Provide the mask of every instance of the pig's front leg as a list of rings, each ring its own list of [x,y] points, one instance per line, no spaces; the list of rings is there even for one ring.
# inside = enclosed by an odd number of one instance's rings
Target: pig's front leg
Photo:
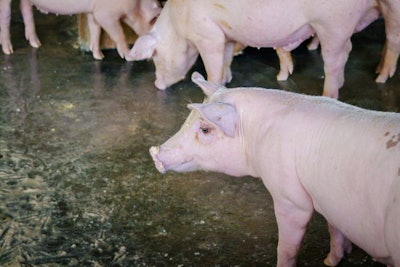
[[[101,28],[99,24],[95,21],[93,15],[91,14],[87,14],[87,20],[89,29],[90,39],[90,49],[92,52],[94,58],[98,60],[102,60],[104,57],[103,53],[101,51],[100,46]]]
[[[11,11],[11,0],[0,0],[0,39],[2,46],[3,53],[8,55],[13,53],[13,49],[10,37],[10,33]]]
[[[34,17],[32,5],[30,1],[28,0],[21,0],[20,3],[20,8],[22,15],[25,27],[25,37],[29,42],[31,46],[35,48],[40,48],[41,44],[37,35],[35,27]]]
[[[293,64],[293,60],[291,56],[291,52],[287,51],[280,47],[276,47],[276,52],[278,56],[280,64],[280,70],[277,76],[277,80],[280,81],[285,81],[288,79],[289,75],[293,73],[294,66]]]
[[[375,81],[378,83],[384,83],[388,80],[387,79],[393,76],[396,70],[398,58],[399,58],[399,52],[394,51],[389,49],[387,49],[387,45],[386,43],[382,52],[381,60],[377,68],[376,73],[378,73],[379,74]]]
[[[352,247],[352,245],[350,241],[336,228],[330,224],[328,222],[328,226],[330,237],[330,251],[326,259],[324,260],[324,264],[328,266],[335,266],[340,262],[343,257],[345,252],[350,254]]]
[[[306,230],[306,227],[313,213],[313,208],[311,207],[297,205],[289,200],[283,199],[276,201],[276,203],[274,198],[274,206],[278,227],[278,234],[279,236],[277,252],[277,267],[292,267],[296,266],[296,258],[302,241]]]
[[[120,20],[115,18],[115,17],[110,15],[110,13],[106,10],[100,10],[93,13],[94,18],[101,27],[108,33],[111,38],[116,44],[118,52],[121,58],[125,58],[128,61],[132,60],[129,54],[130,50],[129,50]]]
[[[226,56],[225,46],[226,42],[224,33],[216,27],[209,27],[203,32],[208,32],[208,39],[205,38],[195,44],[198,50],[204,64],[207,75],[207,80],[214,83],[219,84],[224,84],[225,81],[224,72],[226,72],[225,67],[225,61],[228,56]],[[233,47],[232,50],[232,54],[231,58],[226,61],[231,61],[233,56]]]

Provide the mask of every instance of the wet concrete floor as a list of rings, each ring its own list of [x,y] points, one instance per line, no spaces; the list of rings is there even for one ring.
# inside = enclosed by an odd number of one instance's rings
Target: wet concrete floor
[[[149,146],[161,143],[178,130],[188,113],[186,103],[202,101],[203,93],[187,79],[162,92],[154,88],[154,68],[152,62],[123,62],[114,51],[105,51],[106,59],[100,62],[77,49],[75,20],[71,17],[37,15],[37,29],[43,45],[40,49],[32,49],[23,38],[23,23],[18,13],[13,18],[12,36],[15,52],[12,56],[0,55],[0,266],[274,266],[276,262],[277,229],[270,195],[259,180],[250,177],[234,178],[222,174],[201,172],[183,174],[171,173],[160,175],[154,167],[148,152]],[[398,111],[400,106],[400,72],[383,85],[376,84],[374,71],[379,60],[384,38],[382,21],[378,21],[353,38],[354,44],[346,70],[346,83],[339,96],[342,101],[366,108],[378,110]],[[322,92],[323,74],[320,52],[309,52],[303,46],[294,51],[295,73],[287,82],[278,83],[275,78],[279,64],[272,49],[249,49],[235,59],[232,67],[234,78],[230,86],[260,86],[316,95]],[[326,223],[320,215],[315,215],[308,229],[299,257],[299,266],[321,266],[329,247]],[[353,252],[344,259],[339,266],[381,266],[355,246]],[[193,69],[205,73],[199,60]]]

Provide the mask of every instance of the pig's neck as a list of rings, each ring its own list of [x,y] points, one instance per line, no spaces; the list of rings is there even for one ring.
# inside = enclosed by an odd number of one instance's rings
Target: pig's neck
[[[290,108],[286,100],[284,100],[280,94],[272,90],[255,89],[251,91],[246,91],[244,95],[239,95],[235,101],[239,117],[239,143],[244,162],[243,166],[248,174],[254,177],[264,177],[265,173],[269,173],[272,169],[277,168],[277,160],[289,154],[290,145],[284,140],[284,137],[280,135],[281,132],[285,133],[283,120],[287,120],[288,109]],[[287,130],[288,132],[292,131],[290,125]]]
[[[48,12],[57,14],[68,15],[76,14],[81,13],[90,13],[93,11],[96,0],[78,0],[80,1],[72,0],[31,0],[32,4],[36,6],[41,12],[48,13]]]

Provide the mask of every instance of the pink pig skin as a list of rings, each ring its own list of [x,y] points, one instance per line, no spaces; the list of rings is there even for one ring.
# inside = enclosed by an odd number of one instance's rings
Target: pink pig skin
[[[328,222],[331,241],[331,249],[324,263],[334,267],[342,258],[344,253],[351,251],[351,241],[377,260],[390,266],[400,266],[400,114],[372,111],[359,108],[325,97],[307,96],[283,91],[258,88],[233,88],[228,90],[206,81],[196,72],[191,79],[201,87],[207,96],[203,104],[189,104],[192,111],[179,132],[160,146],[150,148],[150,152],[158,170],[163,173],[169,170],[184,172],[202,169],[238,176],[248,175],[261,178],[266,187],[272,195],[279,233],[277,266],[295,266],[297,254],[308,223],[315,210],[324,216]]]
[[[250,6],[246,0],[241,0],[233,2],[228,0],[173,0],[167,2],[151,32],[139,38],[131,51],[131,55],[136,61],[152,57],[156,67],[156,88],[163,89],[184,78],[199,53],[205,66],[208,80],[215,83],[222,84],[231,80],[230,64],[232,57],[234,41],[253,47],[282,47],[288,51],[296,47],[303,41],[316,33],[321,41],[325,75],[323,95],[337,98],[339,88],[344,84],[344,67],[351,49],[351,43],[350,38],[359,22],[365,15],[373,4],[374,0],[366,0],[350,1],[346,0],[332,1],[306,0],[254,0]]]
[[[3,53],[8,55],[13,53],[13,47],[10,38],[10,33],[11,11],[11,0],[0,0],[0,39],[2,46]],[[28,41],[32,47],[36,48],[40,47],[41,44],[37,36],[34,23],[32,6],[28,0],[20,0],[20,8],[25,26],[25,36]]]
[[[71,15],[81,13],[87,13],[90,35],[90,48],[93,52],[94,58],[101,59],[104,57],[99,46],[100,40],[101,26],[106,31],[117,45],[118,54],[127,60],[131,60],[129,56],[129,49],[120,23],[120,19],[131,28],[139,35],[141,35],[149,31],[161,10],[161,6],[157,0],[120,0],[116,2],[108,0],[82,0],[78,1],[72,0],[21,0],[21,9],[26,27],[26,31],[27,39],[32,40],[36,37],[37,43],[40,44],[35,34],[32,8],[32,4],[45,13],[49,12],[58,14]],[[1,37],[3,46],[3,50],[6,54],[12,52],[12,47],[10,50],[9,25],[9,19],[11,15],[10,4],[11,0],[0,0],[1,10]]]

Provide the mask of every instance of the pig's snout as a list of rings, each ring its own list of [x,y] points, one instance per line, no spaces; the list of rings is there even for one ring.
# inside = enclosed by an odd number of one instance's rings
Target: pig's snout
[[[165,173],[166,170],[165,169],[164,165],[161,160],[157,156],[160,150],[159,146],[152,146],[149,150],[151,156],[154,162],[157,169],[160,173]]]

